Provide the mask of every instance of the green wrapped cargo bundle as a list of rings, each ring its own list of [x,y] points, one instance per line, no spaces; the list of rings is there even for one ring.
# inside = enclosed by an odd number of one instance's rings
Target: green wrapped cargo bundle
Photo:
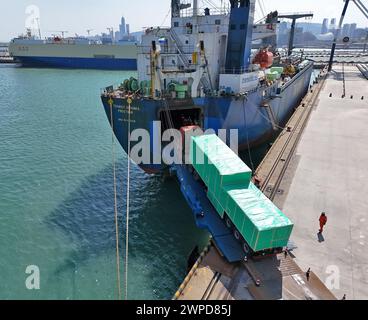
[[[271,73],[267,73],[267,80],[272,81],[274,81],[278,79],[279,75],[279,73],[277,72],[269,72]]]
[[[284,70],[284,68],[282,67],[273,67],[269,70],[272,72],[276,72],[280,74],[283,74]]]
[[[293,224],[255,185],[251,182],[248,189],[225,188],[228,196],[226,203],[226,212],[234,224],[252,249],[256,252],[268,249],[286,247],[290,238],[293,228]]]
[[[207,135],[192,138],[191,151],[191,156],[192,164],[208,188],[208,197],[218,213],[223,218],[226,213],[253,251],[257,252],[269,249],[285,247],[287,246],[293,227],[292,222],[251,182],[252,172],[236,154],[223,142],[215,135]]]
[[[224,191],[219,187],[223,187],[231,185],[239,185],[244,187],[244,188],[248,186],[252,177],[252,172],[236,154],[219,138],[215,135],[204,135],[202,136],[192,138],[191,155],[191,162],[194,166],[197,172],[215,197],[220,198]]]

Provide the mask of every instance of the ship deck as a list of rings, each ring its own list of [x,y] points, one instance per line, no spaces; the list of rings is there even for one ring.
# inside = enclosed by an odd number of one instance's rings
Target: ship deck
[[[177,293],[174,299],[181,300],[335,300],[334,295],[330,292],[316,275],[312,272],[308,281],[305,273],[295,262],[292,256],[288,255],[286,257],[282,254],[257,260],[251,260],[245,263],[239,264],[230,264],[223,258],[215,247],[211,246],[208,252],[190,274],[187,279]]]

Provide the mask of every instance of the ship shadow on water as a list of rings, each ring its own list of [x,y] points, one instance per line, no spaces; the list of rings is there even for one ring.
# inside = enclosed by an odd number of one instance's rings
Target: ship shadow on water
[[[206,241],[206,233],[201,231],[196,228],[192,214],[181,194],[177,182],[173,179],[163,181],[163,176],[147,176],[141,170],[134,166],[131,179],[130,238],[130,248],[129,255],[131,272],[129,279],[131,292],[130,297],[134,299],[166,299],[171,297],[185,275],[187,258],[192,248],[196,245]],[[108,255],[113,259],[111,266],[115,265],[115,238],[113,172],[111,165],[96,175],[89,177],[85,182],[51,213],[46,222],[51,229],[65,234],[71,241],[75,249],[55,271],[55,276],[60,278],[63,273],[73,273],[72,286],[75,282],[75,274],[79,267],[89,263],[95,258]],[[122,273],[124,269],[126,202],[126,180],[127,174],[124,163],[119,163],[117,170],[118,206]],[[140,283],[135,286],[136,278],[144,277],[148,283]],[[115,273],[115,269],[109,270],[105,269],[101,272]],[[72,293],[76,295],[75,286]]]

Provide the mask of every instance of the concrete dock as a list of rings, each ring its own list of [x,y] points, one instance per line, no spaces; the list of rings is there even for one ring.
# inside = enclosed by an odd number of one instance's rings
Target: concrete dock
[[[299,266],[304,270],[311,268],[329,287],[337,298],[342,298],[345,293],[348,299],[368,299],[368,187],[366,183],[368,176],[368,150],[367,146],[368,136],[368,83],[356,66],[335,66],[328,77],[305,129],[299,144],[273,201],[295,224],[292,240],[296,247],[293,251]],[[327,213],[328,223],[322,237],[318,235],[319,225],[318,219],[322,211]]]
[[[368,150],[367,146],[368,132],[366,125],[368,121],[368,82],[356,66],[337,65],[330,74],[324,73],[305,98],[257,170],[256,177],[261,182],[260,188],[295,224],[288,256],[281,255],[257,260],[250,260],[241,264],[228,264],[216,248],[212,246],[204,252],[175,295],[175,299],[184,300],[227,300],[302,299],[324,300],[341,299],[346,294],[347,299],[368,299],[368,201],[366,197],[368,189],[364,182],[368,179]],[[329,220],[323,235],[318,234],[319,226],[319,217],[322,212],[326,212]],[[306,271],[311,267],[311,275],[309,281],[306,277]]]
[[[199,262],[195,266],[189,274],[179,289],[174,298],[178,300],[334,300],[336,299],[315,274],[312,272],[308,280],[306,274],[302,269],[297,266],[292,256],[285,256],[281,254],[277,256],[271,256],[256,260],[251,260],[245,263],[229,264],[225,260],[214,246],[211,246]]]

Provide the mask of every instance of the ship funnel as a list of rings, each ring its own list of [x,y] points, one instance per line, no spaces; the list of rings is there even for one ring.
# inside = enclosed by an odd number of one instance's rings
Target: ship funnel
[[[250,64],[251,49],[254,18],[255,6],[255,0],[230,0],[231,6],[229,28],[229,35],[226,59],[226,69],[237,70],[247,69]]]

